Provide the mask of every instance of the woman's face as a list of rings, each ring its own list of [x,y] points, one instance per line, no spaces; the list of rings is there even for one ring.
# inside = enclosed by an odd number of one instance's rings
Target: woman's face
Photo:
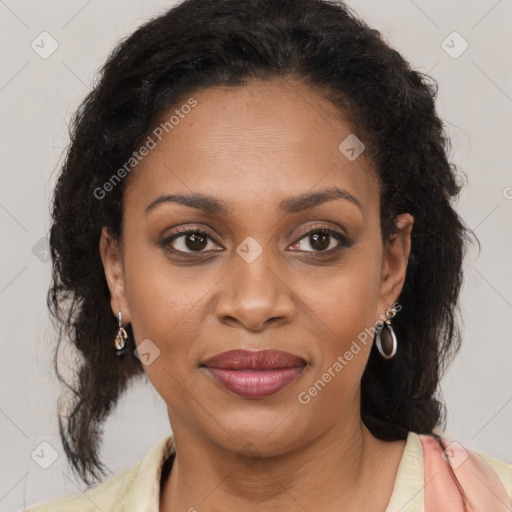
[[[335,427],[341,433],[360,423],[360,382],[369,354],[372,336],[364,335],[397,299],[405,276],[412,219],[408,214],[398,219],[405,232],[394,243],[383,247],[380,228],[378,184],[364,152],[355,159],[362,146],[352,138],[338,146],[355,131],[331,104],[299,82],[279,80],[271,82],[253,82],[246,86],[208,89],[192,94],[198,105],[180,110],[181,102],[163,117],[164,122],[178,109],[180,117],[132,171],[124,195],[123,235],[120,250],[104,231],[100,248],[111,293],[113,314],[122,311],[124,324],[130,322],[149,378],[166,403],[174,432],[187,431],[232,451],[242,451],[249,438],[258,451],[267,455],[286,453]],[[277,350],[296,356],[282,359],[268,353],[253,367],[250,359],[235,357],[213,363],[212,357],[237,349],[250,351]],[[200,231],[194,234],[183,234],[184,230]]]

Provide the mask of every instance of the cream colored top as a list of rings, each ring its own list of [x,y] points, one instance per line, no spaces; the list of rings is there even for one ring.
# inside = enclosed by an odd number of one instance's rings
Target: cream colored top
[[[28,509],[29,512],[159,512],[161,470],[163,463],[175,451],[173,436],[168,436],[154,445],[138,463],[84,493],[40,504]],[[423,451],[420,439],[417,434],[409,432],[403,454],[399,466],[391,498],[386,512],[424,512],[424,492]],[[512,465],[497,460],[480,454],[494,469],[504,484],[510,497],[512,495]]]

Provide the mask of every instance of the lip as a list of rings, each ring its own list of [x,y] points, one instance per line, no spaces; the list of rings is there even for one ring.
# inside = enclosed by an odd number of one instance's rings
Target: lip
[[[233,350],[216,355],[207,361],[203,365],[216,381],[230,391],[240,396],[248,398],[261,398],[272,395],[284,388],[297,379],[304,369],[306,364],[305,360],[295,355],[286,352],[275,350],[250,351],[244,350]]]

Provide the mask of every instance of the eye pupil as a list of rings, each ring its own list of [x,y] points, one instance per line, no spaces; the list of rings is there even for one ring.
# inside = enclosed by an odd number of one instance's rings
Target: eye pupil
[[[319,232],[311,235],[310,236],[311,245],[314,249],[319,250],[323,250],[329,247],[330,238],[330,234],[326,233]]]
[[[186,236],[186,245],[188,249],[193,250],[200,250],[205,248],[207,244],[207,237],[203,235],[199,234],[192,233]]]

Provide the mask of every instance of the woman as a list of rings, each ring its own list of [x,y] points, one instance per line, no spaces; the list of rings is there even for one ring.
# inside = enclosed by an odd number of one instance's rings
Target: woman
[[[103,422],[132,379],[145,374],[166,403],[173,434],[159,442],[139,463],[84,494],[37,506],[33,511],[322,510],[423,511],[510,510],[512,467],[441,438],[444,409],[436,397],[441,372],[461,343],[455,318],[466,246],[471,234],[451,205],[461,189],[447,157],[447,140],[435,109],[435,87],[341,3],[318,0],[188,0],[141,27],[117,47],[102,70],[101,78],[75,116],[71,144],[55,190],[50,244],[53,261],[53,283],[49,293],[49,307],[81,356],[71,413],[60,420],[61,438],[70,463],[86,484],[95,483],[105,471],[98,455]]]

